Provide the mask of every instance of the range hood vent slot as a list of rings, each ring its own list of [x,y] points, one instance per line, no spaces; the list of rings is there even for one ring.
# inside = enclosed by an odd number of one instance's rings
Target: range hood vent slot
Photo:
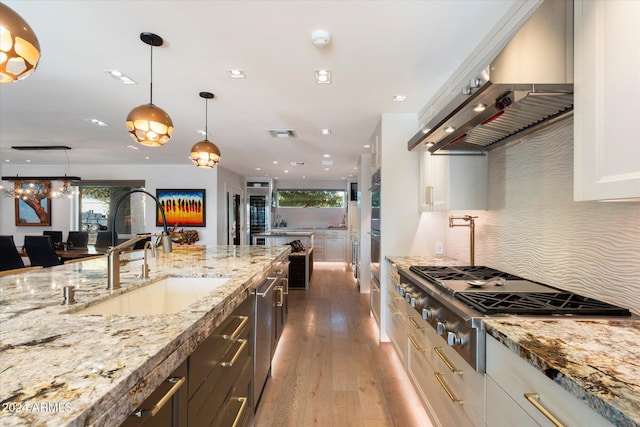
[[[523,136],[544,124],[549,124],[568,116],[573,110],[573,6],[571,0],[556,0],[544,2],[491,63],[482,72],[480,76],[473,76],[465,81],[474,82],[463,89],[446,105],[432,116],[423,128],[429,131],[418,131],[408,143],[409,151],[424,144],[432,154],[482,154],[494,147]],[[473,108],[481,104],[486,108],[482,111]]]

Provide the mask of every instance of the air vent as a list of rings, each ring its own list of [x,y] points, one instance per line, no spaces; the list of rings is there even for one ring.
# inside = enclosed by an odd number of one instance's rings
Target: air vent
[[[59,145],[53,145],[51,146],[12,146],[11,148],[16,150],[25,151],[30,151],[51,150],[71,150],[71,147],[67,146]]]
[[[294,130],[288,129],[271,129],[267,131],[272,137],[281,138],[292,138],[296,137],[296,134]]]
[[[297,162],[293,161],[289,163],[291,164],[289,165],[297,167],[298,166],[306,166],[305,162]]]

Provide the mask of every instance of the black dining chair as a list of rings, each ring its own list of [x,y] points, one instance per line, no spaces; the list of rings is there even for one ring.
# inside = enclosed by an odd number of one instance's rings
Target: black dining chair
[[[72,248],[87,248],[89,236],[87,231],[69,231],[67,240],[67,244]]]
[[[96,240],[94,246],[100,248],[106,248],[110,246],[111,246],[112,240],[112,235],[111,231],[98,231],[97,233]],[[116,245],[117,244],[118,238],[117,231],[115,234]]]
[[[30,236],[26,235],[24,242],[24,248],[30,260],[31,266],[38,266],[49,267],[62,264],[56,253],[50,236]]]
[[[9,235],[2,235],[0,238],[0,271],[13,270],[11,269],[23,268],[25,267],[21,257],[15,245],[14,241],[13,236]]]
[[[151,236],[147,237],[134,243],[133,250],[145,249],[144,248],[144,246],[147,241],[151,241]],[[141,233],[144,234],[148,234],[146,233]]]
[[[50,236],[54,249],[57,248],[61,248],[63,240],[63,231],[46,230],[44,231],[43,232],[43,236]]]

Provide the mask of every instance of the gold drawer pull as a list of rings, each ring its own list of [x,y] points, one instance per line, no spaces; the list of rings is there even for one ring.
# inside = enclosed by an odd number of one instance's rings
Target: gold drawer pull
[[[234,340],[238,338],[244,327],[247,323],[250,317],[246,316],[237,316],[237,318],[242,320],[238,326],[231,334],[227,335],[226,334],[222,335],[222,338],[226,340]]]
[[[413,318],[412,316],[408,316],[409,323],[410,322],[418,331],[423,332],[424,332],[424,328],[417,323]]]
[[[425,351],[424,347],[421,346],[416,340],[415,336],[412,334],[407,334],[407,336],[410,341],[417,351],[424,353]]]
[[[248,398],[244,397],[236,397],[238,398],[233,398],[231,399],[235,399],[239,402],[241,402],[241,405],[236,416],[232,425],[232,427],[234,427],[238,426],[240,421],[241,421],[241,416],[245,410],[247,406]]]
[[[439,357],[444,363],[449,370],[453,373],[458,375],[462,375],[463,371],[456,368],[455,367],[447,358],[444,354],[443,349],[444,348],[439,347],[435,347],[434,350]]]
[[[388,304],[389,311],[395,316],[399,314],[400,314],[400,312],[394,308],[396,307],[391,304]]]
[[[181,387],[185,383],[186,379],[185,377],[176,378],[178,377],[172,377],[166,380],[174,384],[164,396],[150,409],[143,409],[141,408],[135,411],[133,415],[137,417],[151,417],[156,415],[165,405]]]
[[[558,427],[564,427],[564,424],[560,421],[553,415],[539,402],[540,394],[536,392],[531,392],[529,393],[524,393],[524,397],[537,409],[553,424]]]
[[[396,301],[397,300],[401,299],[402,298],[398,296],[393,293],[393,292],[389,290],[388,293],[388,294],[392,300]]]
[[[241,344],[231,360],[228,362],[223,362],[220,364],[224,367],[232,367],[243,350],[246,347],[248,339],[241,339],[243,340],[239,340],[236,342],[241,342]]]
[[[439,372],[434,372],[434,374],[437,380],[445,391],[448,396],[452,402],[462,405],[463,404],[463,400],[457,398],[451,391],[444,381],[443,373]]]

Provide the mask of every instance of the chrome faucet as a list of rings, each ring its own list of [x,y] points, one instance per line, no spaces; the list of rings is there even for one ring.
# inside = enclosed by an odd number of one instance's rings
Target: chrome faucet
[[[172,253],[172,246],[170,237],[168,231],[164,209],[156,197],[144,190],[139,189],[135,189],[129,191],[121,196],[117,202],[114,210],[111,227],[112,239],[112,246],[107,250],[108,258],[108,281],[107,290],[120,289],[120,253],[123,248],[133,244],[138,241],[151,236],[151,234],[145,234],[136,236],[119,245],[116,245],[115,238],[115,226],[118,209],[126,197],[134,193],[143,193],[151,197],[155,202],[157,208],[161,213],[163,224],[163,231],[161,235],[162,241],[163,253]],[[148,267],[146,253],[147,245],[145,242],[143,273],[143,277],[148,277]]]
[[[466,215],[459,217],[449,216],[449,228],[460,226],[469,227],[470,229],[470,266],[474,266],[475,264],[475,219],[479,217],[475,216]],[[458,224],[454,223],[454,220],[463,220],[468,223],[462,224]]]

